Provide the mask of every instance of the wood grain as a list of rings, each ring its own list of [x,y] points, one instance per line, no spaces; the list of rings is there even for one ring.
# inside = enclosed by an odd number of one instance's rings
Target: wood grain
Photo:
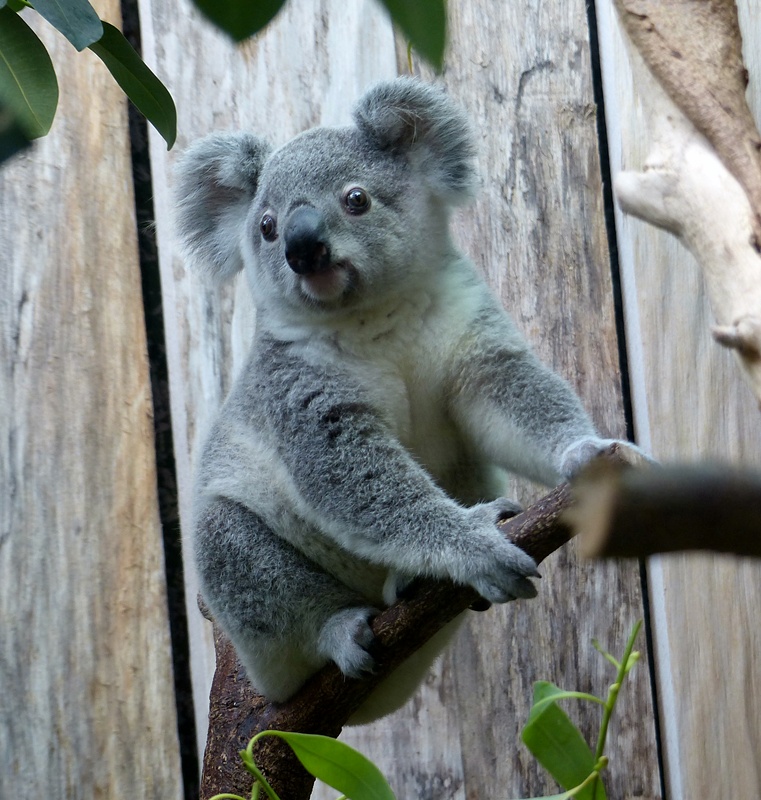
[[[0,797],[51,800],[154,798],[179,798],[182,794],[160,528],[157,507],[151,402],[137,250],[126,107],[121,92],[93,54],[78,53],[46,24],[37,27],[53,56],[61,85],[60,105],[52,133],[1,169],[0,181],[0,497]],[[103,17],[118,23],[118,2],[97,3]]]
[[[454,96],[468,108],[480,133],[483,186],[474,210],[464,214],[457,228],[463,248],[473,256],[541,357],[573,384],[602,432],[620,437],[625,434],[608,246],[603,217],[603,200],[586,14],[582,2],[564,0],[550,4],[451,3],[452,37],[444,78]],[[457,672],[452,699],[462,729],[478,737],[478,747],[463,748],[465,797],[526,797],[557,790],[516,739],[528,713],[533,680],[550,679],[564,687],[603,693],[612,676],[589,644],[595,636],[612,651],[622,648],[633,622],[644,615],[637,565],[593,564],[577,560],[573,543],[545,564],[539,598],[529,604],[511,605],[474,618],[448,658]],[[611,771],[607,777],[610,797],[660,796],[653,709],[647,669],[637,669],[624,697],[610,742]],[[577,706],[568,709],[592,741],[600,719],[595,709]],[[513,486],[523,503],[537,490]]]
[[[761,567],[756,563],[718,556],[675,556],[649,560],[649,570],[668,795],[676,800],[689,797],[755,797],[761,793],[761,745],[757,736],[761,709],[757,662],[761,641],[757,620],[761,609]],[[622,269],[636,429],[641,442],[660,460],[711,460],[758,466],[761,461],[761,422],[750,391],[741,382],[731,355],[715,345],[708,332],[711,317],[703,282],[690,255],[669,235],[617,213],[616,222]],[[599,2],[599,13],[610,150],[614,170],[639,168],[649,152],[659,123],[648,116],[647,100],[651,78],[629,48],[608,3]],[[743,46],[751,77],[749,104],[759,114],[758,29],[754,4],[741,2],[740,19],[747,40]]]

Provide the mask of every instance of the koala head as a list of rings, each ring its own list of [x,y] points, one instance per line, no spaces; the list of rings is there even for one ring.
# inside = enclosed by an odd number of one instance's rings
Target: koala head
[[[177,170],[177,230],[190,262],[210,277],[222,281],[245,269],[258,305],[272,311],[322,314],[374,304],[381,298],[405,293],[436,270],[451,252],[447,227],[451,207],[469,199],[475,180],[473,136],[463,113],[438,89],[412,79],[403,78],[375,86],[356,104],[353,127],[309,129],[274,152],[264,140],[246,133],[213,135],[198,142],[182,157]]]

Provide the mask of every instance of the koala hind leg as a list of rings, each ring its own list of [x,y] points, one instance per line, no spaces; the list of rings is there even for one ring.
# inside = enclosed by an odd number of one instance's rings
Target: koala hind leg
[[[207,503],[197,516],[195,527],[196,558],[203,596],[214,617],[230,638],[254,686],[270,700],[278,702],[288,699],[314,673],[332,659],[347,676],[358,677],[375,666],[368,649],[373,641],[369,621],[376,612],[363,597],[331,576],[270,529],[256,513],[240,503],[224,498],[217,498]]]

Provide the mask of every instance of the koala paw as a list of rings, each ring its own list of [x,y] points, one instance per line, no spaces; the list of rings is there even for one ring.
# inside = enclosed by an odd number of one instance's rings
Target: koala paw
[[[497,529],[497,523],[522,511],[521,506],[512,501],[501,498],[495,501],[478,505],[469,510],[479,528],[477,541],[466,558],[466,570],[470,573],[466,580],[487,602],[501,603],[520,598],[530,598],[536,596],[537,590],[528,577],[540,577],[533,559],[521,549],[504,538]]]
[[[563,453],[560,460],[560,472],[565,480],[570,480],[577,475],[584,466],[612,445],[616,444],[620,446],[629,462],[635,465],[643,463],[653,464],[657,463],[634,444],[625,440],[607,439],[591,436],[579,440],[570,445]]]
[[[324,625],[319,637],[318,648],[320,653],[335,662],[343,674],[352,678],[360,678],[365,674],[372,673],[375,667],[375,661],[369,651],[375,639],[368,621],[379,612],[375,609],[366,607],[355,607],[342,610],[332,615]]]

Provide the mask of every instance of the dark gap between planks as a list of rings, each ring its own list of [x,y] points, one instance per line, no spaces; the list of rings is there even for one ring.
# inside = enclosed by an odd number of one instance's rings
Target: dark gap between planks
[[[190,654],[180,529],[165,337],[165,329],[154,215],[152,178],[146,120],[129,104],[129,121],[140,266],[152,395],[158,496],[165,559],[167,594],[179,742],[185,800],[199,800],[199,764],[190,665]],[[137,0],[122,0],[123,33],[139,54],[141,47]]]

